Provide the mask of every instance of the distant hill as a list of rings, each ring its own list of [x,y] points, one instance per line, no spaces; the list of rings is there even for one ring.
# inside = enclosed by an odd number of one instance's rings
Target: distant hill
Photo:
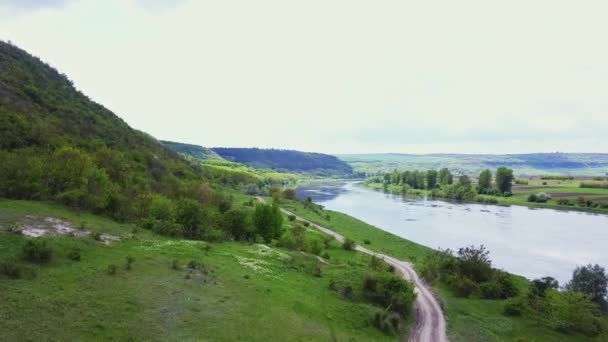
[[[483,154],[431,154],[421,155],[411,154],[382,153],[378,154],[347,154],[337,156],[352,166],[355,171],[370,174],[389,171],[395,169],[403,170],[410,169],[437,169],[446,167],[459,174],[477,174],[484,169],[505,166],[513,169],[517,175],[525,175],[564,174],[576,176],[598,176],[608,174],[608,153],[546,153],[497,155]]]
[[[257,168],[269,168],[278,171],[309,174],[317,176],[338,177],[349,177],[353,175],[353,170],[351,166],[334,156],[320,153],[313,153],[290,150],[249,148],[212,148],[212,150],[226,160],[242,163]]]
[[[169,141],[160,141],[163,145],[178,153],[201,161],[213,159],[224,159],[221,157],[211,149],[196,145],[182,143]]]

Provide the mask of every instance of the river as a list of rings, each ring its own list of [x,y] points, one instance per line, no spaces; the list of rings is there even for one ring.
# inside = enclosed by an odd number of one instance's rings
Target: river
[[[311,197],[315,203],[323,205],[328,209],[345,213],[396,235],[432,248],[449,248],[454,250],[467,245],[486,245],[494,266],[531,279],[547,276],[555,277],[563,284],[570,279],[575,266],[591,263],[608,267],[608,216],[581,212],[546,209],[535,209],[519,206],[503,206],[448,202],[388,194],[366,188],[354,182],[333,182],[300,186],[296,193],[299,198]]]

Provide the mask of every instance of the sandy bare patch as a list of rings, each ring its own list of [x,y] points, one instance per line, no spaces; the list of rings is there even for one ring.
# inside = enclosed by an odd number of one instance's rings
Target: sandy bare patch
[[[49,236],[65,236],[65,235],[83,238],[91,236],[93,232],[82,229],[77,229],[73,227],[72,223],[58,218],[50,217],[41,217],[30,215],[24,217],[22,221],[17,223],[13,232],[26,236],[35,238]],[[102,234],[98,237],[100,241],[107,245],[119,240],[119,237],[108,234]]]

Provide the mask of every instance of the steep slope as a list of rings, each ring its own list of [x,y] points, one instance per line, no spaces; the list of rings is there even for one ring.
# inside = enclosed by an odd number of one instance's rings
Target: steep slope
[[[112,112],[91,100],[75,88],[68,78],[39,59],[8,43],[0,42],[0,161],[0,197],[27,199],[57,200],[79,208],[91,209],[125,219],[137,215],[134,201],[144,193],[157,193],[177,198],[187,192],[202,180],[203,176],[199,169],[148,135],[130,127]]]
[[[270,149],[248,148],[213,148],[212,150],[223,158],[228,160],[245,164],[258,168],[270,168],[279,171],[285,171],[299,173],[305,173],[320,176],[326,176],[347,177],[352,176],[353,172],[352,168],[346,163],[331,155],[316,153],[312,153],[290,150]]]

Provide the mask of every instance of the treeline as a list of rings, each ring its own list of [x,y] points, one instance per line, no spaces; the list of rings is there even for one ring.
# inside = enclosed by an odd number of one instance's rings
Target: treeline
[[[334,156],[320,153],[310,153],[290,150],[247,148],[212,148],[213,152],[228,160],[244,164],[258,168],[269,168],[275,170],[302,173],[311,173],[322,176],[353,176],[353,170],[348,164]]]
[[[388,191],[390,185],[401,186],[401,193],[408,193],[411,189],[420,190],[429,190],[432,197],[448,198],[458,200],[470,200],[487,201],[487,198],[479,195],[494,195],[507,197],[512,195],[511,191],[514,178],[512,169],[501,167],[496,170],[493,182],[493,174],[489,169],[482,171],[478,177],[477,185],[473,186],[471,178],[466,175],[462,175],[457,178],[457,182],[454,181],[455,177],[447,168],[443,168],[438,171],[434,170],[422,171],[417,170],[400,172],[395,170],[382,176],[370,177],[365,181],[369,183],[382,183],[385,190]]]
[[[430,283],[439,281],[449,286],[457,296],[487,299],[509,299],[505,304],[503,313],[508,316],[530,316],[539,322],[559,331],[568,333],[577,332],[596,337],[605,330],[600,317],[608,311],[607,295],[608,279],[604,268],[597,265],[582,266],[574,270],[572,280],[560,288],[558,281],[551,277],[545,277],[531,281],[527,288],[518,285],[513,276],[505,272],[493,268],[487,251],[483,245],[479,247],[472,246],[459,249],[457,253],[447,250],[436,251],[425,259],[421,271],[423,278]]]
[[[581,182],[579,186],[581,188],[593,188],[604,189],[608,189],[608,182],[600,182],[602,183],[596,182]]]

